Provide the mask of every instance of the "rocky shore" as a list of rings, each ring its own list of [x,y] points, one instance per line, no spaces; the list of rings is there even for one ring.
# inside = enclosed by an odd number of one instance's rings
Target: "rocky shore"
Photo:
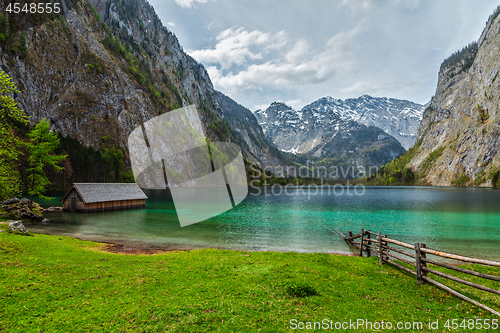
[[[30,200],[25,198],[20,199],[18,198],[11,198],[3,202],[0,207],[0,218],[8,220],[22,220],[36,222],[47,223],[50,221],[43,217],[43,212],[62,212],[62,207],[52,207],[45,209],[41,207],[37,202],[33,202],[31,209],[30,206]]]

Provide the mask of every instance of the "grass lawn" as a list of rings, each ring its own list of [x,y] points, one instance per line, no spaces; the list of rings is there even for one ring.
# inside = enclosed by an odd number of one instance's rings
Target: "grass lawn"
[[[204,332],[208,331],[231,332],[284,332],[305,330],[292,329],[290,320],[295,319],[299,322],[340,321],[363,319],[373,322],[389,321],[395,326],[399,322],[423,322],[423,332],[428,332],[427,322],[439,320],[439,329],[432,332],[449,331],[442,326],[448,318],[497,318],[487,312],[428,284],[417,286],[414,278],[388,265],[378,266],[378,258],[365,258],[320,254],[224,251],[211,249],[150,255],[126,255],[103,252],[103,244],[82,241],[66,237],[38,235],[31,237],[2,232],[0,236],[0,332]],[[460,289],[468,295],[498,310],[500,303],[498,296],[479,296],[487,293]],[[500,269],[478,268],[499,276]],[[292,296],[299,291],[315,295],[303,297]],[[372,332],[361,325],[356,332]],[[460,328],[451,332],[471,332],[468,328]],[[498,288],[494,281],[490,286]]]

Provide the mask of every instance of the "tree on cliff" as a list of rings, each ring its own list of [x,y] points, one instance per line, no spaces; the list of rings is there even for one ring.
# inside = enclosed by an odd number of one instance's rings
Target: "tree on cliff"
[[[19,92],[9,75],[0,70],[0,200],[4,200],[20,193],[20,177],[18,169],[18,157],[20,154],[19,148],[21,144],[19,139],[16,135],[17,129],[21,126],[26,126],[28,122],[28,118],[22,109],[21,110],[12,96],[15,92]]]
[[[29,153],[28,162],[29,167],[27,170],[28,192],[31,198],[31,206],[33,201],[33,196],[37,196],[43,199],[50,199],[43,195],[47,187],[50,186],[50,182],[45,172],[45,167],[51,165],[57,173],[65,169],[57,164],[61,162],[68,156],[66,155],[55,155],[54,152],[58,146],[60,141],[58,137],[55,133],[50,132],[50,123],[45,119],[41,120],[27,135],[30,140],[26,145]]]

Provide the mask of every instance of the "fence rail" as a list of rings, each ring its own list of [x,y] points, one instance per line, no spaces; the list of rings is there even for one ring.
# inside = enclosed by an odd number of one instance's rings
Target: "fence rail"
[[[387,263],[416,276],[418,286],[426,281],[460,298],[484,309],[495,315],[500,316],[499,312],[471,299],[447,286],[428,277],[429,273],[461,284],[494,294],[500,295],[500,290],[494,289],[459,278],[427,267],[427,264],[438,266],[462,273],[478,277],[489,280],[500,282],[500,277],[482,273],[451,265],[426,258],[428,254],[444,258],[457,260],[465,262],[494,267],[500,267],[500,262],[473,258],[442,252],[427,248],[425,244],[416,243],[413,245],[387,237],[387,235],[382,235],[381,232],[375,233],[368,230],[361,229],[361,234],[354,235],[349,230],[349,236],[338,233],[346,241],[359,250],[359,255],[363,257],[363,253],[370,257],[372,253],[379,258],[379,265]],[[394,260],[411,265],[413,269],[404,266]],[[405,251],[401,248],[411,250],[411,252]],[[393,247],[398,245],[400,248]]]

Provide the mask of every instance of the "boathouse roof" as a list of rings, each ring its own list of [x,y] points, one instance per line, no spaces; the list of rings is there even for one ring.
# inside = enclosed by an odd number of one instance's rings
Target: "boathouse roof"
[[[147,197],[137,183],[75,183],[61,200],[63,202],[73,189],[76,190],[82,201],[88,204],[91,203],[102,202],[117,201],[130,200],[147,199]]]

